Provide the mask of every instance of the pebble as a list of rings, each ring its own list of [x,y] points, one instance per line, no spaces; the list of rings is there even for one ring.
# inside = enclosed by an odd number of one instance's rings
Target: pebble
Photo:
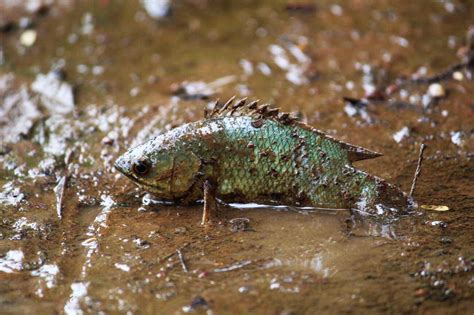
[[[32,46],[35,42],[37,38],[37,32],[34,30],[27,30],[23,32],[20,37],[20,43],[24,46],[28,47]]]
[[[453,79],[458,81],[462,81],[464,78],[464,76],[462,72],[458,71],[457,71],[453,73]]]
[[[199,309],[205,310],[208,309],[208,304],[206,300],[202,297],[200,296],[196,296],[191,302],[190,304],[183,307],[182,308],[182,309],[184,313],[188,313],[193,311]]]
[[[248,286],[241,286],[240,288],[239,286],[238,292],[241,293],[248,293],[250,291],[250,287]]]
[[[436,98],[440,98],[445,96],[445,90],[443,86],[441,84],[437,83],[432,83],[428,88],[428,93],[431,97]]]
[[[410,135],[410,131],[408,127],[405,126],[400,130],[394,134],[393,134],[392,138],[398,143],[400,143],[402,140]]]
[[[26,17],[21,17],[18,22],[18,26],[22,29],[25,29],[31,27],[33,24],[32,20],[30,18]]]
[[[452,243],[452,239],[448,237],[445,236],[441,238],[440,241],[442,243],[446,244],[450,244]]]
[[[462,135],[460,131],[456,131],[458,132],[452,132],[450,133],[451,137],[451,142],[456,145],[461,146],[463,143]]]
[[[71,85],[59,79],[54,71],[47,74],[38,74],[31,86],[32,91],[36,92],[42,96],[43,104],[50,112],[61,114],[67,114],[73,110],[75,103],[73,89]]]
[[[148,15],[154,19],[159,20],[165,17],[170,15],[172,10],[172,1],[168,0],[141,0],[141,3]]]
[[[178,227],[176,228],[175,229],[175,234],[182,234],[186,233],[187,230],[186,227]]]

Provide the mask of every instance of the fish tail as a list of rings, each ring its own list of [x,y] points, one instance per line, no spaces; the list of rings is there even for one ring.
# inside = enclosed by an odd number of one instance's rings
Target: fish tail
[[[394,185],[389,183],[383,179],[360,170],[350,167],[354,173],[351,188],[353,191],[357,191],[355,206],[356,210],[365,213],[381,215],[384,215],[388,213],[396,213],[401,214],[409,212],[416,207],[416,203],[413,198]]]

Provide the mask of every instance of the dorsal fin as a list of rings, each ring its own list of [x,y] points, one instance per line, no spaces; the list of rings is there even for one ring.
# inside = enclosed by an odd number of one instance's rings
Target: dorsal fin
[[[214,105],[214,108],[210,112],[206,113],[206,118],[210,119],[215,118],[227,116],[245,116],[263,118],[271,118],[276,120],[280,120],[279,110],[276,108],[270,108],[270,104],[266,104],[258,105],[258,101],[254,101],[247,103],[245,98],[238,100],[234,105],[235,97],[231,97],[222,107],[217,101]],[[288,123],[290,121],[296,119],[288,114],[285,116],[283,116],[282,122]]]
[[[214,107],[211,112],[206,114],[207,119],[217,118],[227,116],[243,116],[254,117],[257,119],[271,119],[287,125],[291,124],[301,128],[307,129],[333,141],[338,143],[348,151],[348,159],[351,163],[357,161],[374,158],[381,156],[383,154],[372,151],[359,146],[354,145],[341,141],[330,136],[317,129],[302,122],[298,121],[298,119],[289,113],[281,112],[276,108],[271,108],[269,104],[258,105],[258,100],[246,104],[246,98],[238,100],[234,105],[232,105],[235,99],[235,95],[227,101],[224,105],[220,106],[218,100],[214,105]]]

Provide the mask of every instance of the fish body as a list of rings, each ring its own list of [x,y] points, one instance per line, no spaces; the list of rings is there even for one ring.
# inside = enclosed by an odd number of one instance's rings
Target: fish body
[[[218,107],[204,120],[183,125],[130,150],[117,160],[115,167],[144,189],[163,199],[185,202],[191,202],[205,198],[203,184],[208,181],[213,187],[213,196],[225,202],[251,202],[332,208],[356,209],[368,213],[383,213],[387,211],[406,211],[413,201],[396,187],[381,179],[353,167],[351,162],[376,157],[380,154],[335,139],[274,109],[252,103],[248,104],[243,100],[236,103],[229,102],[222,107]],[[137,167],[141,162],[146,170],[142,175]]]

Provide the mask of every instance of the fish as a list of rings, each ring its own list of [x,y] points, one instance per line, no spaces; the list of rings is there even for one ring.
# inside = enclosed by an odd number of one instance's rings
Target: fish
[[[257,101],[249,102],[245,99],[236,100],[235,97],[223,104],[215,102],[213,109],[206,112],[204,119],[182,125],[128,150],[116,160],[114,167],[144,190],[164,201],[188,204],[204,200],[202,224],[206,224],[214,219],[220,203],[256,203],[314,207],[329,209],[346,209],[373,216],[407,213],[417,205],[413,198],[383,179],[353,167],[354,162],[378,157],[382,154],[338,140],[284,112],[267,104],[259,105]]]

